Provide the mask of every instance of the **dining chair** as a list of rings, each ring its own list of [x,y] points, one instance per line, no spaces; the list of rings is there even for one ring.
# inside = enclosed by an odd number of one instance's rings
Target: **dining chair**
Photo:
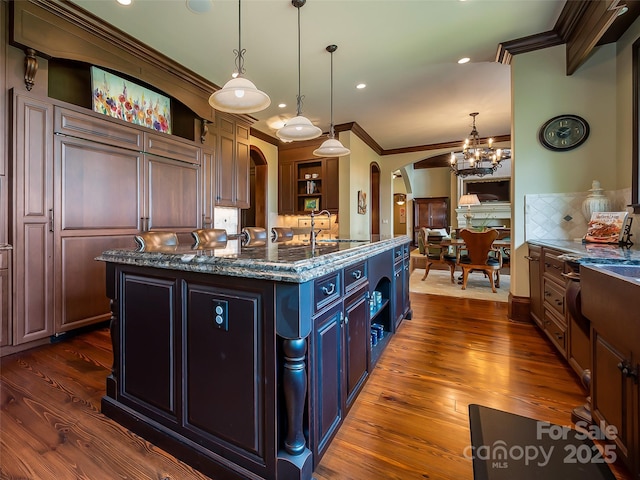
[[[456,266],[456,255],[449,255],[449,249],[441,244],[444,237],[440,235],[427,235],[424,229],[420,229],[418,236],[419,236],[419,245],[421,242],[424,246],[424,254],[426,258],[425,272],[421,280],[424,281],[428,276],[430,269],[433,264],[440,264],[445,265],[449,268],[451,276],[451,283],[455,283],[454,275]]]
[[[465,244],[468,255],[461,257],[458,264],[462,268],[463,276],[462,290],[466,289],[468,276],[473,271],[482,271],[488,276],[491,286],[493,292],[496,293],[496,287],[499,287],[499,282],[500,278],[499,273],[502,264],[500,251],[495,249],[492,244],[498,238],[498,231],[494,229],[488,229],[481,232],[467,229],[462,229],[459,233]],[[490,252],[496,252],[496,256],[490,255]]]
[[[198,229],[191,232],[191,234],[195,242],[193,247],[198,248],[211,248],[220,246],[226,244],[227,240],[227,233],[225,229],[215,228],[208,228],[204,229]]]

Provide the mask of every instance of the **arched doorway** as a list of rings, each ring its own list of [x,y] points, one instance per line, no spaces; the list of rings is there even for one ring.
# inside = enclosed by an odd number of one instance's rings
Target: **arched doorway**
[[[380,169],[376,162],[370,164],[370,205],[370,226],[371,240],[376,241],[380,239]]]
[[[252,145],[250,148],[250,175],[249,179],[250,195],[250,208],[241,210],[241,227],[256,226],[267,228],[267,187],[268,167],[266,159],[260,149]]]

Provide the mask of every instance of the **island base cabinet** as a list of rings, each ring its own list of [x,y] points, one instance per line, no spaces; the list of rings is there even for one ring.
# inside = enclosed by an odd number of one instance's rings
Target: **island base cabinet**
[[[275,322],[270,314],[274,308],[267,282],[232,281],[224,277],[207,276],[206,281],[199,281],[196,274],[165,276],[163,270],[150,271],[134,267],[115,269],[107,267],[109,289],[114,297],[111,332],[114,352],[113,374],[107,381],[107,393],[102,402],[103,413],[214,478],[245,478],[245,472],[253,472],[253,478],[275,478],[279,456],[277,441],[278,407]]]
[[[313,367],[310,376],[310,391],[313,398],[310,415],[312,419],[311,448],[314,455],[314,468],[319,462],[368,377],[369,367],[369,355],[370,327],[368,282],[364,283],[347,297],[317,316],[314,321],[314,328],[311,340],[310,356],[314,358]]]

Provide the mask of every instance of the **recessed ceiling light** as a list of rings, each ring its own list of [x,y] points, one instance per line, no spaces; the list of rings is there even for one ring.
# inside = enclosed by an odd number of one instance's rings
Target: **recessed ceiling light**
[[[470,60],[470,58],[468,57],[464,57],[460,59],[459,59],[457,63],[460,64],[464,64],[469,62]]]
[[[358,84],[356,86],[357,89],[364,89],[366,86],[366,84],[362,83]]]
[[[130,5],[132,2],[132,0],[115,0],[121,5],[127,6]]]
[[[212,4],[212,0],[186,0],[186,4],[188,9],[194,13],[199,14],[205,13],[211,10]]]
[[[277,106],[280,108],[285,108],[287,105],[285,103],[281,103]]]

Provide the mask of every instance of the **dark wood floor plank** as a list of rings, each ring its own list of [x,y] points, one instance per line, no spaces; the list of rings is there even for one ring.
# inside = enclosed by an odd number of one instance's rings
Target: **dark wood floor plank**
[[[314,473],[316,480],[461,480],[473,478],[471,460],[464,457],[464,450],[470,443],[468,405],[475,403],[563,425],[570,425],[571,408],[584,403],[586,393],[576,376],[534,325],[509,322],[505,303],[412,294],[413,320],[405,321],[384,352],[337,435]],[[100,480],[104,479],[203,480],[207,477],[109,419],[100,413],[100,402],[113,361],[108,328],[102,329],[3,358],[0,373],[0,478],[38,480]],[[626,480],[624,471],[616,467],[615,472],[618,480]]]

